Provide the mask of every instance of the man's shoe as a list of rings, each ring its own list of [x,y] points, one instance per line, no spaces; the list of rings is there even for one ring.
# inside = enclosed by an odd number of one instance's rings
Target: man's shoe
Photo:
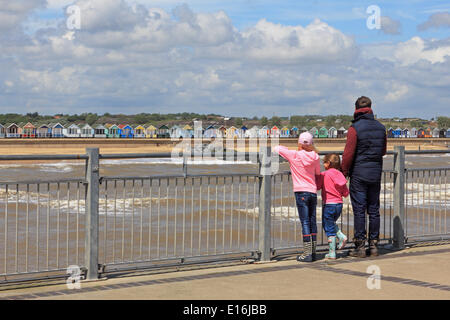
[[[377,246],[378,242],[378,239],[374,239],[376,240],[370,240],[369,242],[369,246],[370,256],[377,256],[379,255]]]
[[[362,240],[356,239],[354,239],[355,245],[355,249],[349,251],[349,256],[354,257],[360,258],[364,258],[368,255],[366,255],[365,246],[365,239],[360,239]]]

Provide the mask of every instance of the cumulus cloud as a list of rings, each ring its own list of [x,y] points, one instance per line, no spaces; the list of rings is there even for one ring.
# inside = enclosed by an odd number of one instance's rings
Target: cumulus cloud
[[[63,20],[55,27],[39,30],[26,41],[13,43],[1,40],[0,63],[0,107],[3,112],[11,111],[51,113],[56,112],[179,112],[188,111],[246,116],[279,114],[283,115],[311,113],[352,113],[355,99],[362,94],[372,97],[377,112],[390,115],[398,111],[402,114],[415,116],[431,100],[436,101],[430,109],[450,104],[448,89],[450,85],[450,39],[432,40],[416,37],[400,42],[358,46],[353,37],[318,19],[302,25],[283,25],[263,19],[239,31],[225,11],[202,13],[196,12],[186,5],[177,6],[172,11],[142,6],[123,0],[77,0],[82,12],[81,30],[68,30]],[[394,32],[402,27],[385,24],[385,32]],[[32,6],[21,11],[23,19],[33,10]],[[393,103],[403,107],[398,110],[392,108]],[[53,4],[66,2],[62,0],[51,0]],[[17,28],[23,20],[15,21]]]
[[[439,12],[432,14],[428,19],[428,20],[421,24],[416,27],[420,31],[424,31],[433,28],[450,27],[450,13],[448,12]]]
[[[394,20],[387,16],[381,16],[381,30],[383,33],[393,35],[397,35],[401,33],[401,23],[398,21]]]
[[[0,0],[0,32],[10,31],[19,27],[21,23],[25,20],[32,11],[38,8],[45,7],[46,1],[44,0],[18,0],[14,1],[6,0]]]

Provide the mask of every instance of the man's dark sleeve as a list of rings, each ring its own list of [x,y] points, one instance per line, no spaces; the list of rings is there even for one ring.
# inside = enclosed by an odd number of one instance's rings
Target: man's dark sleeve
[[[385,135],[385,141],[383,153],[383,156],[385,156],[387,152],[387,135]]]
[[[351,126],[348,130],[346,143],[342,159],[342,171],[345,177],[348,177],[349,171],[353,163],[356,148],[357,142],[357,135],[356,130],[352,127]]]

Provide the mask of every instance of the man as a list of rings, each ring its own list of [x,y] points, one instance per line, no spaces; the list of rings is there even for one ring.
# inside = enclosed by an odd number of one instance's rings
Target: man
[[[369,241],[370,255],[374,256],[378,256],[377,245],[379,240],[380,218],[379,207],[380,209],[380,193],[383,162],[383,157],[386,153],[387,144],[386,129],[381,123],[375,120],[371,107],[371,101],[368,97],[362,96],[356,100],[354,118],[348,132],[346,144],[343,156],[342,167],[343,174],[347,177],[350,177],[350,194],[354,215],[354,235],[355,249],[350,251],[349,255],[355,257],[366,257],[365,243],[367,234],[366,229],[366,209],[369,216]]]

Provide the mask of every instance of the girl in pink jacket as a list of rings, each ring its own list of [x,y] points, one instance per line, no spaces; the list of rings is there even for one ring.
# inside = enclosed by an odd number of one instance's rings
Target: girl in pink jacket
[[[316,217],[317,195],[317,189],[316,181],[320,181],[320,158],[313,144],[313,137],[309,132],[305,132],[300,135],[298,142],[298,151],[290,150],[286,147],[282,146],[276,146],[273,151],[279,154],[289,162],[292,176],[293,185],[299,216],[302,226],[304,253],[296,258],[298,262],[313,262],[316,258],[316,244],[317,230]]]
[[[336,236],[338,239],[338,249],[342,249],[346,245],[347,237],[341,231],[336,223],[341,214],[343,206],[343,202],[342,197],[348,197],[349,192],[346,179],[341,171],[340,158],[338,154],[327,154],[323,160],[325,171],[321,173],[322,199],[323,203],[322,210],[322,225],[328,238],[329,248],[329,252],[325,257],[328,259],[336,259]]]

